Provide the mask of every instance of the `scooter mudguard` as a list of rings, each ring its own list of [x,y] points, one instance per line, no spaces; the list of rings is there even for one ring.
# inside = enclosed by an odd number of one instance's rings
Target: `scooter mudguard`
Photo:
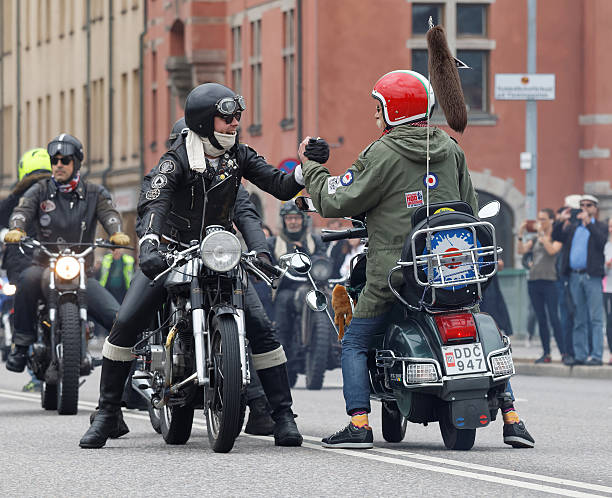
[[[490,412],[487,398],[458,400],[451,402],[451,419],[454,426],[458,429],[475,429],[487,426],[489,423]]]

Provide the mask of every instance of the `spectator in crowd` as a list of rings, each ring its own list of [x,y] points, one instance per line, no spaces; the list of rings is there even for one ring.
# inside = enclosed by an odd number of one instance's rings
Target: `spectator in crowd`
[[[550,344],[550,326],[554,332],[556,341],[562,356],[565,354],[565,347],[557,312],[558,304],[556,284],[557,278],[557,272],[555,267],[556,255],[562,248],[561,242],[552,240],[553,223],[555,215],[553,210],[547,208],[539,211],[536,223],[531,226],[530,220],[526,220],[521,224],[518,235],[518,254],[524,254],[530,251],[533,255],[528,275],[528,291],[536,316],[543,349],[543,354],[534,363],[551,363]],[[538,233],[536,238],[524,241],[525,232],[534,230]]]
[[[605,274],[603,286],[604,288],[604,301],[607,320],[606,327],[608,344],[611,354],[609,363],[612,367],[612,217],[608,221],[608,232],[609,236],[604,248],[605,268]]]
[[[580,202],[580,212],[576,216],[578,224],[570,223],[571,213],[569,209],[564,210],[560,217],[562,222],[556,225],[553,230],[553,239],[563,243],[562,273],[569,276],[569,288],[575,308],[573,334],[574,358],[567,359],[566,364],[581,364],[595,366],[602,365],[603,341],[603,295],[601,283],[604,275],[604,248],[607,238],[607,226],[598,220],[598,199],[591,195],[582,195]],[[592,335],[592,342],[589,344],[589,328]]]
[[[118,303],[122,303],[124,297],[129,287],[134,271],[134,258],[130,255],[125,253],[123,249],[113,249],[112,252],[106,253],[102,259],[99,271],[100,273],[98,279],[102,287],[104,287],[114,296]]]
[[[332,268],[331,278],[340,278],[341,274],[340,272],[341,268],[344,263],[346,256],[351,250],[351,246],[348,239],[344,239],[342,240],[334,241],[330,242],[327,248],[326,253],[331,262]],[[342,221],[339,219],[330,219],[327,224],[327,228],[331,230],[339,230],[343,228]]]

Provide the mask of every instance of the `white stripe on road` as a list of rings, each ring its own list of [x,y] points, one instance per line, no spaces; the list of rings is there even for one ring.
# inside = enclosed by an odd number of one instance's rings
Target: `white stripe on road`
[[[521,488],[575,497],[594,496],[593,494],[524,481],[457,469],[440,467],[440,464],[450,466],[467,468],[473,471],[479,471],[502,475],[508,477],[533,480],[591,491],[597,491],[605,493],[612,493],[612,487],[605,486],[510,470],[436,457],[410,452],[385,448],[376,448],[369,450],[326,449],[319,445],[306,442],[302,446],[314,450],[323,451],[329,454],[338,454],[396,465],[495,483]],[[33,402],[40,402],[40,395],[21,393],[0,389],[0,397]],[[138,420],[149,421],[148,415],[124,412],[124,417]],[[80,401],[78,407],[88,410],[96,409],[96,403]],[[269,441],[274,439],[269,436],[255,436],[242,434],[246,437]],[[321,438],[304,435],[304,440],[319,443]],[[206,424],[195,419],[193,425],[199,428],[206,429]],[[422,460],[436,464],[435,466],[406,459]]]

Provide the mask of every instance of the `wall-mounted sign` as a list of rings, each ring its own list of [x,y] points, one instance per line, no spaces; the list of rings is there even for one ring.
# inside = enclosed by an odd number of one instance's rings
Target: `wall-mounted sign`
[[[555,100],[555,74],[495,74],[495,99],[500,100]]]

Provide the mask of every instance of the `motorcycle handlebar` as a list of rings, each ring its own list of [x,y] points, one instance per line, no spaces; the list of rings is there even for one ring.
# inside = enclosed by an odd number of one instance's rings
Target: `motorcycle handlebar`
[[[333,231],[322,231],[321,238],[323,242],[327,242],[346,239],[363,238],[367,237],[367,229],[362,227],[360,228],[352,228],[343,230]]]
[[[253,265],[263,272],[275,278],[280,278],[284,272],[280,269],[275,266],[268,264],[268,263],[257,258],[254,258],[252,261]]]

